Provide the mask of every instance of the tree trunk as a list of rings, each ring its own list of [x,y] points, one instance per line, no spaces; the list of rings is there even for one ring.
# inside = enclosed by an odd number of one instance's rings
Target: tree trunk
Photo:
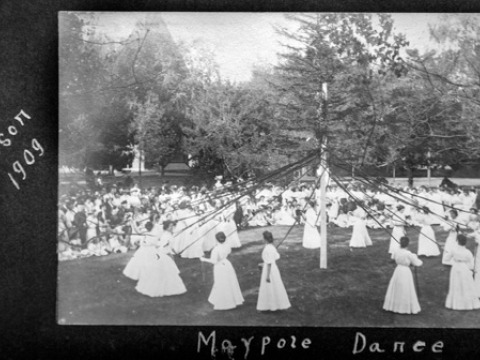
[[[413,168],[411,167],[407,167],[408,177],[408,185],[409,187],[413,187],[414,178],[413,173]]]

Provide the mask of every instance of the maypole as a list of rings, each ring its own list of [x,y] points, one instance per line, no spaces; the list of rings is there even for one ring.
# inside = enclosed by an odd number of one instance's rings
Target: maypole
[[[326,203],[326,199],[327,175],[328,175],[327,168],[327,137],[324,133],[322,137],[321,149],[321,153],[320,166],[321,170],[320,197],[320,211],[321,229],[320,233],[321,237],[320,256],[320,269],[327,269],[327,224]],[[322,110],[323,116],[323,120],[326,121],[327,109],[327,105],[328,93],[327,84],[325,81],[322,85],[323,99]]]

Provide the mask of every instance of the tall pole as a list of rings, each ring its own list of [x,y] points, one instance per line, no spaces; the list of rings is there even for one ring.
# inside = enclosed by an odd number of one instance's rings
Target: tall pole
[[[322,169],[320,183],[320,199],[321,203],[320,205],[321,235],[320,258],[320,269],[327,269],[327,225],[326,202],[327,173],[327,139],[326,135],[322,136],[321,153],[321,158],[320,165]],[[323,101],[323,121],[326,121],[328,92],[327,83],[322,83]]]

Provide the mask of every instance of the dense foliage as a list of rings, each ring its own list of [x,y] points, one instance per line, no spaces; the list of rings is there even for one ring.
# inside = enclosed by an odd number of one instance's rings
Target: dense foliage
[[[325,145],[331,162],[360,166],[397,166],[412,170],[426,166],[458,166],[476,161],[480,153],[478,112],[480,104],[480,43],[480,27],[472,15],[445,15],[445,23],[430,30],[441,51],[423,53],[410,47],[405,35],[393,33],[393,19],[387,14],[301,14],[288,16],[300,25],[297,31],[278,30],[284,37],[285,49],[276,68],[256,68],[249,82],[234,84],[221,78],[212,52],[197,44],[175,44],[160,16],[152,14],[136,24],[134,31],[125,39],[111,39],[94,26],[101,21],[96,14],[60,13],[60,165],[123,168],[132,163],[134,147],[144,152],[147,167],[164,168],[173,158],[188,157],[192,166],[208,173],[237,177],[259,175],[298,159],[308,151]]]

